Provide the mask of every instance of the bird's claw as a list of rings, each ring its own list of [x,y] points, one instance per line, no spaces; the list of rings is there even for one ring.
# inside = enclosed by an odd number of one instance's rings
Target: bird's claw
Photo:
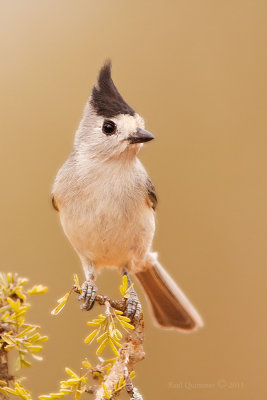
[[[131,293],[129,298],[127,300],[126,304],[126,308],[123,314],[129,318],[130,318],[131,322],[139,320],[141,315],[142,310],[140,301],[139,300],[136,293],[134,292],[135,293]]]
[[[86,281],[82,284],[81,291],[82,289],[80,297],[79,295],[79,300],[84,302],[81,308],[88,311],[91,310],[94,305],[97,293],[97,287],[94,282],[95,281],[90,280],[88,281]]]

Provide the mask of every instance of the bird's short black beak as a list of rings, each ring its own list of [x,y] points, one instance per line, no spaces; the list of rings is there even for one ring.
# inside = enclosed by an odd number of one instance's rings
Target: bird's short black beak
[[[129,142],[130,144],[141,143],[147,142],[154,139],[154,136],[148,131],[138,128],[134,134],[128,137]]]

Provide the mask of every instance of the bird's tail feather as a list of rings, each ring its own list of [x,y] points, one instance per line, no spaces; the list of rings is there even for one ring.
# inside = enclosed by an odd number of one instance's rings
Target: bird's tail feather
[[[203,321],[197,311],[186,297],[182,291],[163,267],[155,260],[150,265],[146,265],[146,269],[137,273],[136,276],[144,289],[149,300],[157,323],[160,327],[172,329],[178,329],[184,331],[193,331],[203,326]]]

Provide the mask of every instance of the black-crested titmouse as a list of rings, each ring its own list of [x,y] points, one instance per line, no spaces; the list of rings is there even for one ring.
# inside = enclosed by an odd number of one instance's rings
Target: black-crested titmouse
[[[111,62],[106,62],[100,71],[97,84],[93,88],[75,137],[73,149],[69,157],[57,174],[52,193],[53,205],[59,212],[62,225],[66,235],[80,258],[87,279],[82,288],[82,297],[85,309],[91,309],[94,303],[97,291],[95,283],[96,273],[102,266],[114,266],[135,275],[143,287],[150,302],[156,321],[161,327],[192,331],[203,325],[202,319],[178,286],[157,260],[157,254],[152,252],[151,247],[155,229],[155,213],[157,198],[153,184],[137,155],[143,143],[151,140],[155,137],[144,129],[144,120],[124,100],[113,83],[111,76]],[[132,316],[140,311],[140,304],[134,291],[132,291],[125,314]]]

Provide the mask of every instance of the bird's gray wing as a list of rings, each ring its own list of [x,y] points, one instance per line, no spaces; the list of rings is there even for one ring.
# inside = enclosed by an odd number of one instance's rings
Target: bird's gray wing
[[[153,209],[154,210],[156,209],[157,203],[158,202],[156,193],[154,184],[152,182],[150,178],[148,177],[147,179],[146,186],[148,197],[148,198],[150,205]]]
[[[59,211],[59,207],[56,201],[56,199],[54,195],[52,195],[52,204],[53,208],[57,211]]]

